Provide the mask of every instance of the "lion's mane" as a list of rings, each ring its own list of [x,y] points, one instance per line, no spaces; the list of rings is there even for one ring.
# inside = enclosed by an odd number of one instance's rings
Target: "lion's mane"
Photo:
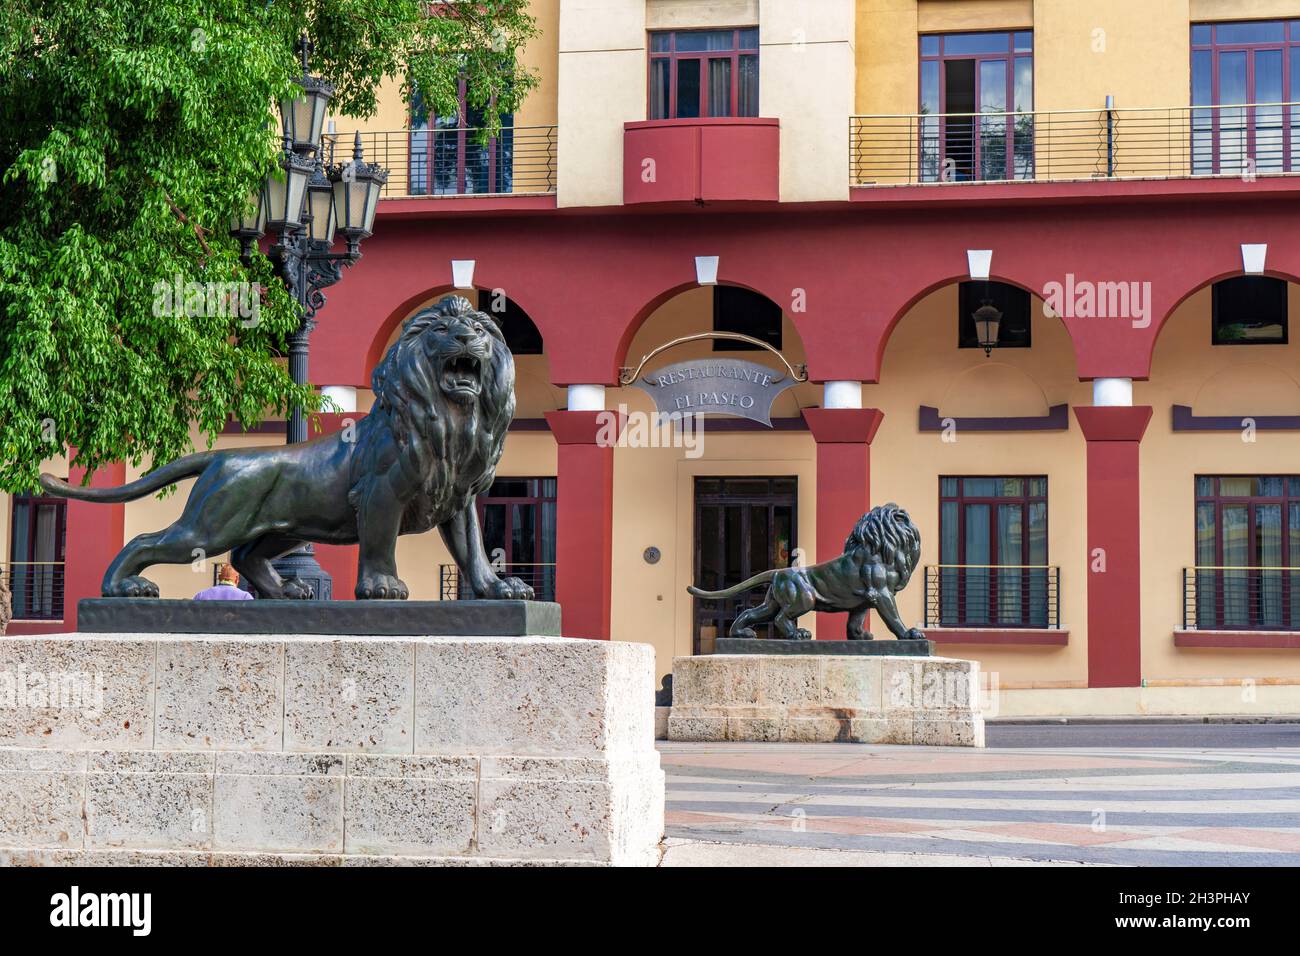
[[[846,554],[853,553],[861,549],[877,563],[898,573],[900,580],[899,589],[905,584],[919,561],[920,553],[920,534],[907,512],[892,502],[874,508],[862,516],[847,539],[844,548]]]
[[[490,487],[515,408],[513,357],[496,322],[461,296],[451,295],[407,319],[400,334],[371,375],[375,401],[365,420],[353,466],[353,485],[348,498],[355,503],[364,491],[363,484],[380,473],[376,459],[382,456],[389,436],[413,470],[426,477],[422,497],[430,500],[409,503],[417,510],[426,509],[452,484],[469,487],[474,496]],[[490,360],[482,367],[482,388],[478,397],[474,455],[457,459],[447,455],[444,427],[449,400],[438,383],[440,370],[427,354],[423,338],[430,326],[440,319],[466,316],[477,318],[493,340]],[[481,464],[481,474],[468,476],[460,472],[472,461]]]

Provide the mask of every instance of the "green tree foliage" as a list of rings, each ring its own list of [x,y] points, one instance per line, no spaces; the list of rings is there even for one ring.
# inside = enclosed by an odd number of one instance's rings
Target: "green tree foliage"
[[[516,108],[536,79],[518,64],[517,51],[537,32],[524,0],[437,3],[409,0],[6,0],[0,7],[0,489],[34,489],[41,461],[68,452],[87,469],[116,460],[163,462],[192,449],[191,422],[211,443],[230,417],[246,425],[296,404],[318,408],[312,391],[295,389],[276,350],[299,321],[295,307],[261,255],[245,266],[228,231],[229,219],[277,163],[280,140],[272,109],[301,73],[295,43],[304,30],[313,41],[312,71],[337,84],[332,114],[361,117],[373,114],[380,80],[399,76],[408,102],[413,88],[441,114],[454,113],[459,77],[466,76],[473,104],[486,108],[490,123]],[[257,323],[234,314],[188,315],[186,308],[155,308],[157,284],[173,285],[180,282],[253,282],[264,287]]]

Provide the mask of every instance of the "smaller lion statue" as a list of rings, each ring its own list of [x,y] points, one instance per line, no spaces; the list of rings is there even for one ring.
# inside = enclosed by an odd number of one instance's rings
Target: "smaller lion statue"
[[[897,639],[925,639],[921,630],[904,626],[897,608],[895,594],[906,586],[920,558],[920,534],[907,513],[892,502],[872,509],[859,520],[846,542],[842,556],[810,567],[793,567],[769,570],[722,591],[706,591],[690,586],[687,592],[702,599],[724,599],[734,597],[762,584],[769,585],[763,604],[744,610],[731,625],[729,637],[756,639],[753,625],[771,623],[782,640],[807,640],[812,636],[807,629],[796,627],[796,619],[807,612],[848,612],[847,637],[851,640],[871,640],[874,636],[863,628],[868,612],[875,609]]]

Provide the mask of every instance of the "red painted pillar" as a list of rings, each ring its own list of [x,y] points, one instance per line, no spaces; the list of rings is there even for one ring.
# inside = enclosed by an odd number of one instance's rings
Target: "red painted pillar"
[[[102,579],[109,565],[124,544],[124,521],[125,505],[85,502],[69,499],[66,509],[66,527],[64,581],[64,626],[69,631],[76,630],[76,605],[81,598],[101,597]],[[95,487],[109,487],[124,484],[126,480],[125,464],[119,462],[104,467],[94,473],[90,484]],[[80,486],[85,474],[85,469],[75,468],[70,470],[69,483]]]
[[[340,545],[316,544],[314,548],[316,558],[321,567],[332,577],[332,594],[334,600],[353,600],[358,569],[359,557],[359,545]],[[314,417],[320,418],[321,432],[309,431],[309,439],[337,432],[344,429],[348,420],[358,424],[365,416],[365,412],[344,412],[340,413],[321,413]]]
[[[844,542],[861,516],[870,509],[870,445],[883,419],[883,412],[873,408],[805,408],[802,413],[817,444],[817,515],[816,519],[817,563],[842,555]],[[818,613],[817,618],[817,636],[819,640],[845,640],[846,614]]]
[[[1151,406],[1078,407],[1074,409],[1087,443],[1087,555],[1088,687],[1138,687],[1141,682],[1140,476],[1139,459],[1140,442],[1152,416]]]
[[[611,411],[550,411],[545,416],[558,445],[557,489],[556,598],[562,608],[562,633],[566,636],[609,640],[611,620],[613,481],[613,451],[623,421]]]

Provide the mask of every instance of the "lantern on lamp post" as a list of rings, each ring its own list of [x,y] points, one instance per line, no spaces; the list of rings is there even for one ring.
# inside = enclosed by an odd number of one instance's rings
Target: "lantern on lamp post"
[[[324,289],[340,280],[342,269],[360,259],[360,242],[371,235],[379,195],[387,179],[387,170],[363,161],[360,133],[356,136],[352,162],[332,167],[324,153],[321,137],[333,85],[309,73],[308,59],[312,46],[304,33],[298,43],[303,71],[297,95],[284,98],[280,104],[283,142],[279,171],[266,179],[248,205],[231,219],[230,234],[240,240],[245,259],[267,231],[277,237],[267,252],[277,275],[299,306],[300,326],[288,337],[290,378],[298,386],[308,382],[310,336],[316,325],[315,317],[325,302]],[[312,590],[315,599],[326,600],[332,596],[332,580],[315,560],[311,544],[274,562],[282,578],[297,578]],[[287,425],[287,443],[307,441],[307,420],[301,408],[294,408]],[[331,251],[338,232],[347,242],[344,252]]]
[[[978,343],[984,349],[987,359],[991,354],[991,350],[997,347],[1002,317],[1002,313],[993,305],[990,299],[984,299],[982,305],[972,314]]]

